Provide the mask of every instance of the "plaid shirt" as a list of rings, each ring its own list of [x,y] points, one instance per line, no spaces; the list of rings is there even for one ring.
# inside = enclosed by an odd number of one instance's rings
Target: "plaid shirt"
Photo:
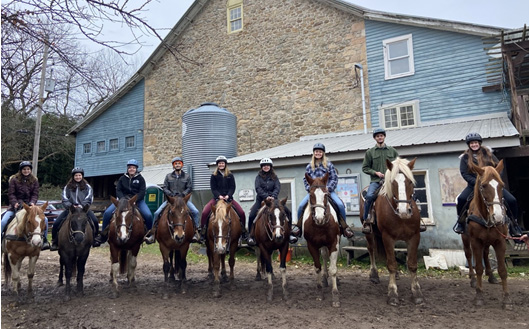
[[[338,179],[336,171],[334,166],[331,161],[327,160],[327,168],[323,167],[324,166],[320,163],[313,171],[310,162],[306,167],[306,172],[313,178],[323,177],[328,171],[329,177],[327,183],[327,188],[330,194],[335,191],[338,181]],[[307,192],[310,190],[310,186],[304,177],[304,182],[305,188]]]

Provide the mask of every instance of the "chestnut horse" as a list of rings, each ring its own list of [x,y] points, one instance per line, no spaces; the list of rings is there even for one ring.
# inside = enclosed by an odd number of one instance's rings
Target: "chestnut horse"
[[[116,298],[119,296],[117,279],[118,273],[123,274],[127,272],[128,285],[132,287],[135,285],[135,271],[137,263],[137,256],[144,237],[146,233],[143,219],[135,203],[137,199],[137,195],[129,199],[126,197],[118,200],[111,196],[112,203],[117,207],[109,227],[108,241],[110,249],[111,267],[111,277],[113,292],[111,298]]]
[[[465,257],[468,263],[469,271],[470,284],[472,288],[476,288],[476,280],[477,282],[476,275],[474,269],[472,251],[470,243],[470,237],[468,233],[468,229],[466,229],[464,233],[461,235]],[[483,251],[483,259],[485,267],[485,273],[488,277],[488,282],[492,284],[497,284],[498,282],[492,271],[489,258],[489,248],[485,248]]]
[[[60,260],[60,268],[58,285],[62,285],[63,279],[63,267],[65,274],[66,281],[65,294],[65,300],[70,301],[71,286],[70,282],[75,266],[77,273],[77,294],[83,295],[83,278],[85,270],[85,266],[89,255],[93,239],[92,227],[90,223],[90,219],[87,214],[89,208],[89,204],[81,208],[73,206],[70,207],[68,216],[61,227],[58,234],[58,240]]]
[[[412,172],[416,158],[411,161],[402,158],[398,158],[392,162],[386,159],[387,170],[385,174],[385,180],[380,193],[375,200],[374,209],[377,224],[373,226],[373,232],[366,235],[371,264],[370,279],[373,283],[380,283],[375,257],[376,247],[376,237],[381,236],[385,251],[387,266],[389,273],[388,296],[387,303],[393,306],[398,305],[398,294],[396,281],[397,271],[397,264],[394,251],[396,241],[401,240],[407,243],[407,266],[411,276],[411,288],[414,304],[420,304],[424,303],[422,292],[417,277],[417,253],[420,240],[420,211],[413,197],[415,181]],[[360,218],[363,218],[364,201],[361,197],[360,210],[361,208]]]
[[[288,251],[290,231],[289,221],[284,207],[287,197],[280,201],[276,200],[267,200],[263,201],[263,205],[256,216],[255,224],[255,239],[258,246],[258,253],[256,251],[258,272],[257,278],[260,278],[260,270],[265,269],[267,274],[268,284],[267,300],[270,302],[273,298],[273,285],[272,281],[273,271],[271,259],[272,252],[279,249],[280,255],[280,269],[282,280],[283,296],[285,300],[288,299],[288,292],[286,288],[286,259]]]
[[[213,297],[221,297],[220,284],[220,276],[222,276],[223,280],[227,280],[225,264],[226,253],[229,252],[230,258],[229,257],[230,274],[229,278],[230,286],[233,290],[234,275],[235,255],[238,248],[238,241],[241,235],[242,230],[239,218],[234,209],[232,209],[231,204],[223,200],[218,200],[212,208],[207,230],[206,243],[208,259],[208,273],[211,278],[212,274],[214,280]]]
[[[6,236],[3,242],[2,251],[4,254],[4,273],[6,285],[9,285],[9,279],[11,278],[13,282],[13,289],[18,298],[20,299],[19,289],[21,288],[20,275],[20,271],[22,262],[25,257],[29,258],[28,269],[27,273],[28,279],[27,297],[33,298],[33,288],[32,286],[36,263],[39,257],[43,240],[42,236],[45,230],[45,217],[44,212],[49,204],[47,202],[40,206],[29,206],[23,202],[23,209],[18,212],[6,229]]]
[[[508,227],[505,223],[505,218],[506,212],[502,201],[504,184],[500,176],[500,174],[503,169],[503,160],[500,161],[496,167],[489,166],[481,167],[474,164],[471,158],[469,160],[469,170],[477,174],[474,190],[474,197],[470,204],[468,214],[469,214],[468,233],[470,237],[470,243],[475,261],[475,267],[477,278],[475,304],[479,306],[483,305],[482,274],[483,276],[483,258],[484,250],[492,246],[495,251],[498,267],[498,272],[502,282],[503,294],[502,307],[508,309],[512,307],[512,303],[509,296],[507,281],[507,273],[505,261],[506,241],[506,237],[508,233]]]
[[[170,279],[175,281],[175,271],[177,272],[180,283],[181,292],[186,294],[187,288],[186,270],[187,264],[186,258],[194,232],[193,222],[187,204],[191,194],[188,194],[183,198],[179,196],[174,197],[168,196],[168,204],[161,215],[156,233],[156,240],[158,241],[163,260],[164,282],[168,285]],[[169,287],[163,291],[163,298],[167,300]]]
[[[337,260],[339,248],[340,236],[340,231],[338,223],[338,216],[336,212],[329,202],[329,194],[327,188],[328,172],[323,177],[314,179],[305,172],[305,177],[310,186],[309,195],[310,193],[309,202],[305,208],[302,217],[302,229],[304,237],[307,242],[307,246],[314,262],[315,271],[317,275],[317,286],[319,294],[319,299],[323,300],[323,293],[322,286],[328,287],[328,276],[331,274],[333,307],[340,307],[339,295],[336,276],[337,272]],[[323,262],[323,274],[320,259],[320,249]],[[330,265],[328,270],[328,261]]]

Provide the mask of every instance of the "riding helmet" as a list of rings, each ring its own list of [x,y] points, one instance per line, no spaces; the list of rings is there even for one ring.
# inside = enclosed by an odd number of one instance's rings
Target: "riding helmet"
[[[77,173],[81,173],[84,178],[84,169],[79,167],[74,167],[76,168],[73,168],[71,172],[72,176],[73,176]]]
[[[221,155],[222,156],[218,156],[216,159],[216,164],[218,165],[219,162],[225,162],[223,163],[228,164],[228,161],[226,157]]]
[[[29,166],[31,170],[32,168],[33,170],[32,163],[29,161],[22,161],[19,165],[19,170],[21,170],[25,167]]]
[[[472,141],[478,141],[481,145],[482,141],[482,136],[481,138],[480,134],[473,132],[472,132],[468,134],[467,135],[465,139],[468,146]]]
[[[127,166],[127,167],[131,165],[136,166],[137,169],[139,166],[139,164],[137,160],[133,159],[132,159],[128,161]]]
[[[321,143],[316,143],[315,145],[314,143],[313,150],[313,151],[318,149],[323,151],[325,154],[326,148],[325,150],[325,145]]]
[[[273,167],[273,161],[269,158],[263,158],[260,162],[261,169],[264,165],[270,165],[268,166]]]
[[[373,137],[374,139],[377,134],[384,134],[382,135],[386,136],[386,131],[382,128],[377,128],[373,130]]]
[[[184,164],[183,159],[181,157],[177,156],[173,158],[171,164],[172,162],[173,166],[176,161],[182,162],[182,166]]]

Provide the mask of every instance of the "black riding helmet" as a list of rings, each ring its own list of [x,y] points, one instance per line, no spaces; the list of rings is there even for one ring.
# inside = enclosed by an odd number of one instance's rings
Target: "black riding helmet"
[[[481,138],[480,134],[473,132],[472,132],[468,134],[467,135],[465,139],[468,146],[472,141],[478,141],[481,145],[482,141],[482,136]]]
[[[19,164],[19,168],[20,172],[24,167],[30,167],[30,169],[33,169],[32,164],[30,161],[23,161]]]
[[[84,178],[84,169],[79,167],[76,167],[72,169],[71,173],[72,177],[77,173],[81,173]]]

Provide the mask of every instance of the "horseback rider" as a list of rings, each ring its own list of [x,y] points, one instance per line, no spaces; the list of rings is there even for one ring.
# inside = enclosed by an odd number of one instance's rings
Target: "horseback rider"
[[[272,201],[278,198],[280,190],[280,183],[279,179],[275,173],[273,167],[273,161],[269,158],[263,158],[260,162],[261,169],[258,173],[255,180],[255,187],[257,196],[255,202],[250,211],[248,226],[248,230],[250,233],[248,240],[248,245],[255,246],[256,243],[254,238],[254,234],[255,229],[252,230],[254,221],[263,201],[267,199]],[[288,218],[290,227],[291,227],[292,219],[291,211],[284,205],[284,208]],[[290,243],[296,243],[298,239],[292,235],[290,237]]]
[[[480,167],[489,166],[495,167],[499,161],[489,147],[482,147],[482,138],[479,133],[471,132],[465,138],[468,148],[460,156],[460,173],[467,183],[466,187],[459,195],[457,199],[457,222],[453,230],[459,234],[464,233],[465,229],[466,216],[464,216],[472,198],[477,175],[469,171],[468,166],[468,158],[472,157],[473,162]],[[518,208],[516,198],[507,190],[503,188],[503,197],[511,215],[509,217],[510,221],[509,228],[510,235],[514,237],[519,237],[523,234],[517,222]]]
[[[153,221],[151,212],[144,200],[146,189],[146,183],[142,175],[138,170],[139,164],[137,160],[132,159],[127,162],[127,172],[119,178],[116,188],[116,195],[118,199],[126,197],[132,198],[135,195],[137,195],[136,205],[144,220],[145,225],[149,231],[152,227],[152,223]],[[103,217],[103,225],[101,234],[98,238],[98,242],[103,243],[108,239],[108,232],[107,228],[110,224],[111,218],[116,208],[114,204],[112,203],[105,211]]]
[[[184,163],[181,157],[177,156],[172,159],[172,165],[174,170],[166,175],[164,182],[163,190],[165,195],[173,197],[177,196],[184,197],[192,191],[192,184],[191,177],[182,170],[183,165]],[[156,211],[154,215],[154,220],[153,229],[146,235],[145,240],[148,245],[154,243],[154,239],[160,215],[166,206],[168,201],[165,200]],[[189,199],[187,206],[192,215],[195,232],[192,242],[195,243],[200,240],[200,236],[198,232],[199,222],[198,224],[199,211]]]
[[[218,156],[216,159],[216,163],[217,167],[210,178],[210,187],[214,197],[207,203],[202,212],[201,219],[201,239],[204,240],[206,235],[206,227],[210,214],[212,205],[216,203],[219,200],[224,200],[227,202],[231,202],[233,208],[239,216],[242,230],[242,240],[248,240],[248,233],[245,227],[245,214],[241,206],[232,198],[236,188],[235,178],[228,168],[228,159],[224,156]]]
[[[328,172],[327,190],[332,201],[339,209],[338,220],[343,236],[347,238],[352,238],[354,233],[345,221],[346,217],[345,206],[342,201],[338,196],[335,191],[338,181],[338,177],[334,166],[331,161],[326,158],[325,151],[326,149],[323,143],[316,143],[313,147],[313,153],[311,161],[306,167],[306,173],[310,175],[310,177],[315,178],[323,177]],[[310,194],[307,194],[301,202],[298,208],[297,216],[297,220],[292,229],[293,235],[300,236],[302,227],[302,214],[309,200]],[[304,177],[304,185],[307,192],[310,192],[310,185]]]
[[[19,165],[19,172],[10,178],[8,190],[9,208],[3,215],[1,221],[1,230],[2,238],[4,237],[5,229],[11,220],[15,217],[15,213],[21,208],[23,203],[25,203],[30,206],[35,205],[38,199],[39,191],[39,186],[38,179],[32,173],[32,163],[28,161],[22,161]],[[41,250],[45,250],[50,248],[49,242],[47,241],[48,225],[48,219],[45,217],[45,228]]]
[[[392,147],[385,143],[386,131],[382,128],[377,128],[373,130],[373,137],[376,141],[376,145],[366,151],[362,166],[362,171],[371,177],[370,184],[365,199],[363,217],[363,226],[362,231],[364,234],[368,234],[372,232],[373,219],[370,214],[372,205],[377,197],[377,193],[384,177],[384,173],[386,170],[386,160],[393,161],[399,156],[397,151]]]
[[[93,189],[84,178],[84,168],[77,167],[72,169],[71,174],[72,176],[64,188],[62,195],[62,203],[65,209],[56,219],[52,228],[52,243],[49,251],[54,251],[58,250],[58,233],[63,222],[67,218],[71,206],[82,208],[93,203]],[[93,223],[92,227],[94,237],[92,245],[94,247],[99,247],[99,242],[95,240],[99,232],[99,222],[92,210],[90,210],[86,213]]]

